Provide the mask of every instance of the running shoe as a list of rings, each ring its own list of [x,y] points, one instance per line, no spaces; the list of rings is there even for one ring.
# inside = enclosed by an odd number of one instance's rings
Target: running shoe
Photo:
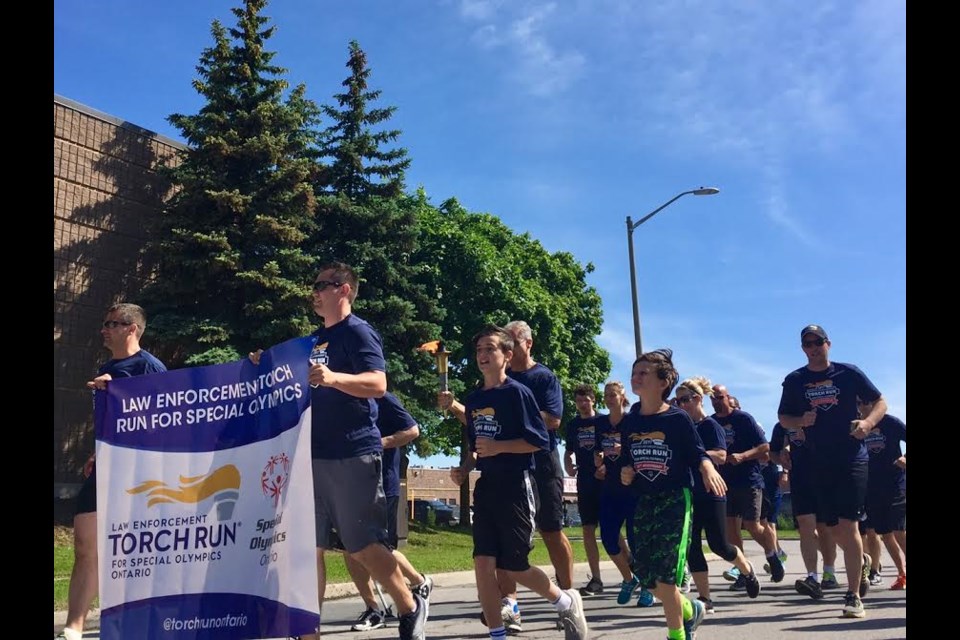
[[[744,587],[749,598],[754,599],[758,596],[761,590],[761,586],[759,581],[751,566],[751,571],[748,575],[744,576]]]
[[[631,599],[634,592],[639,585],[639,578],[635,575],[633,575],[630,581],[625,581],[621,582],[620,589],[617,599],[617,603],[621,605],[627,604]]]
[[[385,627],[384,616],[382,612],[367,608],[357,619],[357,621],[351,626],[351,630],[356,631],[368,631]]]
[[[795,589],[799,594],[808,596],[815,600],[823,599],[823,591],[821,586],[813,576],[808,576],[803,580],[797,580],[795,583]]]
[[[731,582],[736,582],[740,576],[740,572],[737,567],[733,566],[727,570],[722,573],[723,578]]]
[[[864,553],[863,555],[859,588],[859,596],[862,598],[868,593],[870,585],[869,576],[869,570],[872,560],[869,554]]]
[[[698,595],[698,600],[704,605],[705,612],[710,614],[715,613],[714,603],[713,605],[712,599],[703,597]]]
[[[770,565],[771,577],[772,582],[777,583],[781,582],[784,578],[785,572],[783,564],[777,554],[774,555],[767,558]]]
[[[839,584],[834,573],[825,571],[823,574],[823,578],[821,584],[822,590],[830,590],[839,588]]]
[[[900,574],[888,589],[893,590],[906,590],[906,574]]]
[[[591,576],[587,584],[579,589],[581,596],[587,597],[599,595],[604,592],[604,584],[597,578]]]
[[[691,589],[692,576],[689,570],[685,568],[683,577],[679,588],[682,593],[689,593]]]
[[[865,613],[863,607],[860,597],[855,593],[847,591],[844,600],[844,606],[842,612],[842,616],[846,618],[861,618],[865,617]]]
[[[696,631],[702,622],[706,612],[703,604],[698,600],[690,600],[693,610],[690,620],[683,620],[683,626],[686,640],[695,640],[696,636]]]
[[[563,628],[565,640],[586,640],[588,636],[588,627],[584,613],[582,599],[580,595],[576,590],[571,589],[563,591],[573,600],[570,608],[559,612],[559,619]]]
[[[741,572],[734,583],[730,585],[729,590],[732,591],[742,591],[746,590],[746,576]]]
[[[636,606],[638,607],[645,608],[653,606],[655,602],[655,598],[651,591],[644,588],[640,590],[639,596],[637,600]]]
[[[882,584],[883,580],[879,572],[871,570],[869,574],[869,582],[871,586],[877,586]]]

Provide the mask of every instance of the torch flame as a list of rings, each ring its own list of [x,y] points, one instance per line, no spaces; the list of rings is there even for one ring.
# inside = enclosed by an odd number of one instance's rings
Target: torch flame
[[[435,354],[440,349],[441,345],[441,340],[436,340],[434,341],[426,342],[419,347],[418,350],[427,352],[431,354]]]

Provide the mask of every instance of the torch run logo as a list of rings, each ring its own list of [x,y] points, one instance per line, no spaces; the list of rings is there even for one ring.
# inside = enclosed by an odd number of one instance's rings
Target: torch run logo
[[[291,463],[290,459],[285,452],[270,457],[261,474],[261,488],[265,496],[273,500],[274,507],[278,506],[282,494],[289,484],[289,475]]]

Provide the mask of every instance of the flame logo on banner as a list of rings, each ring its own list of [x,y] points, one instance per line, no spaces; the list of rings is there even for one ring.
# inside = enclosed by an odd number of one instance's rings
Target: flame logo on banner
[[[134,495],[145,493],[148,498],[147,504],[148,508],[158,504],[176,503],[189,504],[198,504],[211,496],[218,508],[219,519],[229,518],[232,513],[232,507],[239,496],[241,477],[239,470],[233,464],[227,464],[207,474],[191,477],[179,476],[179,486],[174,487],[161,480],[147,480],[126,491]],[[223,509],[228,505],[219,503],[229,503],[229,508]]]

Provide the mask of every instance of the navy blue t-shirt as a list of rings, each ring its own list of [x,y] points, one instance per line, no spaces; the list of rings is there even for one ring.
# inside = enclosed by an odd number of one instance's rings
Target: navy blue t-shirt
[[[150,353],[142,349],[136,353],[126,358],[108,360],[99,369],[97,375],[110,374],[113,379],[163,372],[167,371],[166,366],[158,359]]]
[[[637,494],[651,494],[673,489],[693,487],[692,473],[699,473],[700,462],[707,457],[702,443],[692,420],[686,412],[671,405],[666,411],[652,415],[630,414],[630,420],[622,423],[623,448],[636,473],[630,488]]]
[[[700,437],[704,450],[707,451],[719,449],[726,450],[725,432],[722,426],[712,418],[708,416],[696,424],[697,433]],[[702,475],[697,468],[693,470],[694,488],[694,494],[699,497],[708,497],[717,501],[726,501],[725,496],[718,496],[707,491],[704,485]],[[717,468],[716,463],[713,467]]]
[[[900,419],[886,414],[883,418],[864,440],[869,455],[868,492],[871,496],[891,498],[906,494],[906,470],[900,468],[893,463],[903,455],[901,441],[906,443],[906,425]]]
[[[574,453],[577,467],[577,480],[579,488],[591,487],[599,483],[594,476],[595,468],[593,457],[596,447],[596,420],[602,416],[596,414],[588,418],[583,418],[579,414],[569,421],[566,427],[566,450]]]
[[[501,441],[521,439],[544,450],[548,447],[549,441],[545,424],[532,391],[524,385],[508,378],[503,384],[491,389],[476,389],[464,401],[470,451],[476,451],[477,438],[491,438]],[[491,473],[530,470],[534,470],[534,453],[502,453],[493,457],[478,458],[476,467],[479,471]]]
[[[522,372],[516,372],[508,369],[506,373],[511,378],[526,386],[532,391],[540,410],[557,418],[563,418],[563,398],[560,383],[556,376],[551,370],[540,363],[536,363],[532,368]],[[548,429],[549,443],[548,451],[555,451],[559,439],[557,430]]]
[[[311,387],[312,433],[312,456],[321,459],[344,459],[383,451],[377,426],[378,408],[374,398],[359,398],[330,387]],[[386,371],[380,336],[367,322],[352,314],[330,327],[322,327],[313,333],[318,339],[310,357],[312,364],[324,364],[336,373],[359,374],[371,371]]]
[[[381,436],[387,437],[416,426],[417,422],[406,410],[395,395],[388,392],[382,397],[377,399],[378,409],[378,419],[377,423]],[[385,497],[394,497],[400,495],[400,448],[394,447],[383,449],[382,462],[382,472],[383,488]]]
[[[814,471],[810,448],[807,445],[807,433],[817,427],[787,429],[778,422],[773,427],[770,443],[770,452],[780,454],[788,444],[790,449],[791,468],[790,473],[792,487],[800,484],[812,486]]]
[[[715,414],[711,416],[723,427],[727,451],[727,462],[719,468],[720,473],[729,488],[742,487],[750,487],[763,489],[764,485],[759,463],[756,459],[743,462],[737,465],[730,464],[730,455],[734,453],[742,453],[767,442],[766,437],[762,429],[750,414],[735,408],[728,416],[722,417]]]
[[[778,413],[798,417],[812,409],[817,409],[815,428],[807,428],[807,440],[818,464],[834,464],[855,461],[867,462],[868,454],[863,440],[859,440],[850,435],[850,423],[858,418],[856,400],[858,396],[865,401],[874,402],[882,395],[863,372],[854,365],[836,362],[829,365],[824,371],[815,372],[804,366],[788,374],[782,384],[783,388]]]
[[[612,496],[629,495],[630,488],[622,484],[620,477],[622,468],[631,461],[623,444],[622,434],[629,428],[630,421],[635,421],[636,417],[625,413],[617,425],[613,425],[609,415],[604,415],[597,421],[596,434],[597,449],[603,453],[603,463],[606,469],[606,475],[601,485],[601,491],[606,496]],[[616,453],[614,445],[621,444],[620,452]]]
[[[761,465],[761,476],[764,482],[764,492],[773,502],[782,492],[780,488],[779,481],[781,473],[781,467],[773,462]]]

